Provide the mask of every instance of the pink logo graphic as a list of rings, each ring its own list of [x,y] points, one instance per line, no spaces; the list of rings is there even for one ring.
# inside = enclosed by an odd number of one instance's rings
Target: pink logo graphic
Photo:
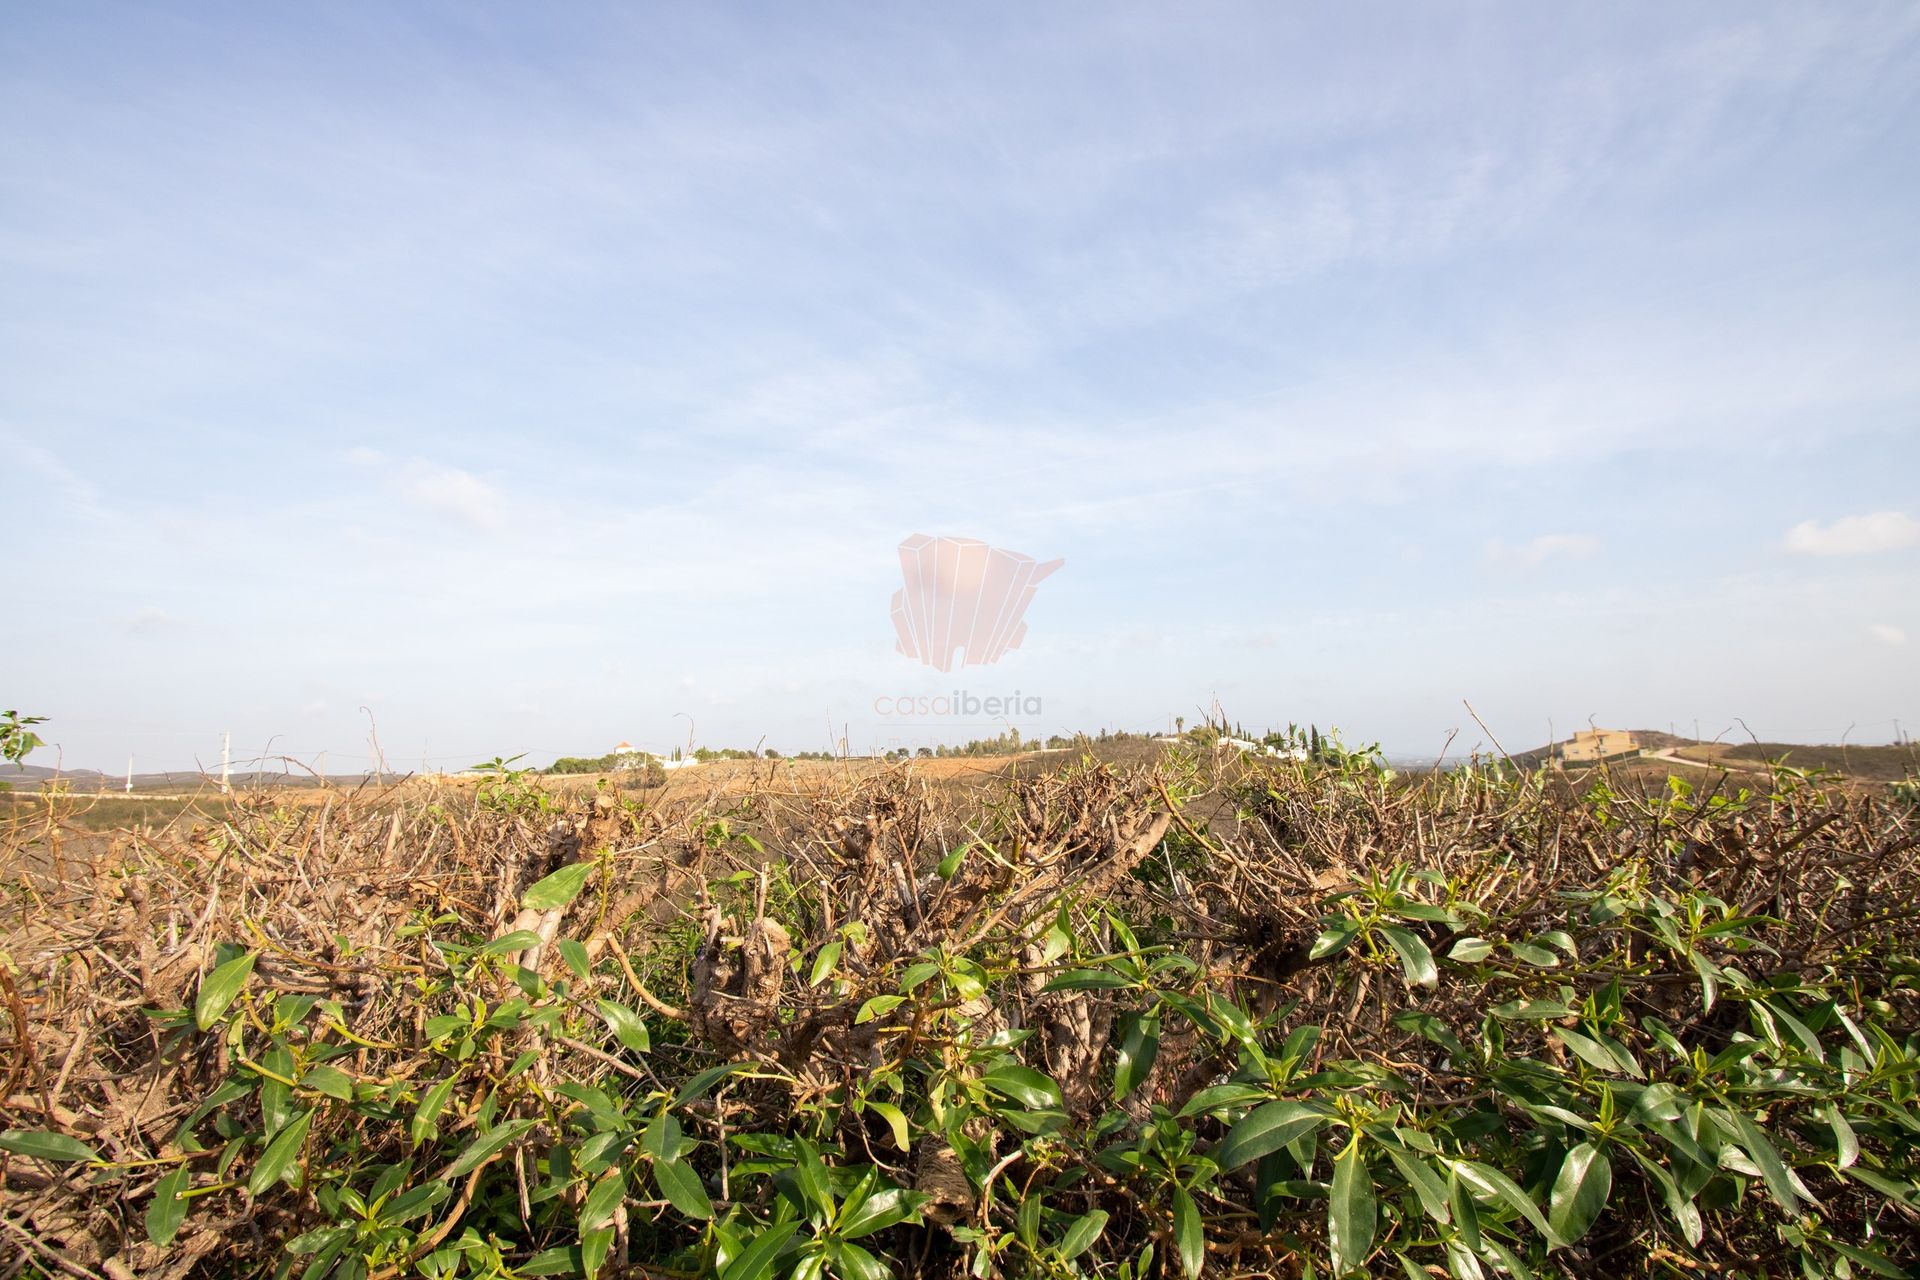
[[[943,672],[952,671],[957,653],[964,651],[964,666],[996,663],[1009,649],[1018,648],[1027,631],[1022,617],[1040,582],[1064,564],[1061,558],[1039,564],[1030,556],[993,547],[976,539],[913,535],[898,545],[905,586],[893,594],[891,611],[898,638],[897,651]]]

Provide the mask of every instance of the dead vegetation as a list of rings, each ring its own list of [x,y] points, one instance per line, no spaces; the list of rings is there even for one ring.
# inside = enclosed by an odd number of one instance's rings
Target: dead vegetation
[[[1765,795],[1557,795],[1543,778],[1482,772],[1396,782],[1369,763],[1219,762],[1210,754],[1121,770],[1094,763],[958,789],[906,768],[666,795],[564,789],[505,772],[475,790],[346,795],[288,808],[263,793],[203,826],[89,838],[15,821],[0,981],[7,1012],[3,1232],[23,1268],[80,1275],[1109,1275],[1343,1272],[1767,1274],[1780,1256],[1895,1273],[1914,1262],[1920,820],[1902,802],[1784,779]]]

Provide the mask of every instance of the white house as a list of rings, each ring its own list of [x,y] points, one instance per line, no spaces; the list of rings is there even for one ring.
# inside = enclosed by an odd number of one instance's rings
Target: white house
[[[654,753],[637,748],[628,742],[622,741],[614,747],[611,753],[615,770],[642,767],[648,758],[656,759],[666,770],[695,766],[699,762],[690,757],[682,759],[673,759],[666,753]]]

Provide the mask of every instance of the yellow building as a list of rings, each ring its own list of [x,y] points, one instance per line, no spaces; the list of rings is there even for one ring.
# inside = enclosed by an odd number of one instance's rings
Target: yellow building
[[[1644,749],[1628,731],[1594,729],[1577,731],[1569,741],[1554,745],[1554,758],[1564,763],[1588,763],[1641,754]]]

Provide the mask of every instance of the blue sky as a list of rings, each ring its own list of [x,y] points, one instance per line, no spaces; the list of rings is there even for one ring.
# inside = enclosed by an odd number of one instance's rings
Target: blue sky
[[[1216,702],[1248,724],[1319,721],[1408,755],[1485,743],[1462,700],[1513,750],[1594,722],[1802,740],[1886,741],[1920,709],[1920,13],[1911,6],[1001,6],[514,6],[16,6],[0,45],[0,419],[14,605],[0,619],[0,703],[43,715],[69,766],[164,768],[272,749],[350,769],[368,761],[368,708],[393,766],[684,742],[806,748],[971,735],[987,726],[885,724],[873,698],[959,689],[1043,697],[1025,732],[1196,721]],[[894,545],[913,532],[967,536],[1065,564],[1029,607],[1027,644],[998,664],[942,677],[893,652]]]

